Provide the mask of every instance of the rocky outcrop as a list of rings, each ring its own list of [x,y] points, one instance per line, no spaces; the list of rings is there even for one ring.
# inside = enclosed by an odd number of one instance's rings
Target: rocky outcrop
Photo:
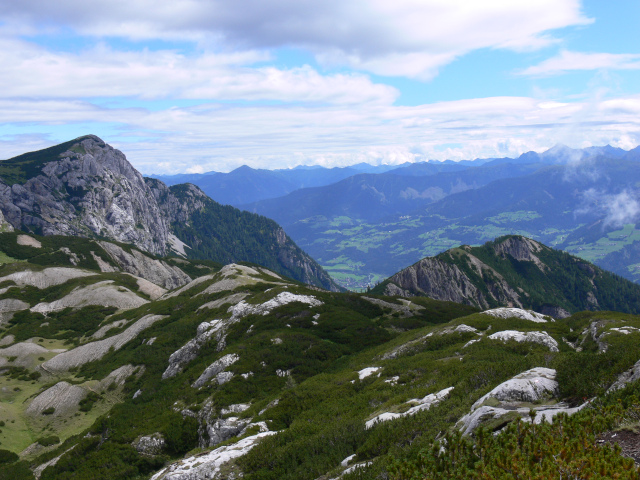
[[[118,245],[108,242],[100,241],[99,244],[110,256],[114,262],[118,264],[122,270],[135,276],[143,278],[168,290],[171,290],[182,286],[191,281],[190,277],[177,267],[172,266],[161,260],[152,258],[135,249],[128,252]]]
[[[32,415],[38,415],[49,412],[54,416],[60,416],[78,407],[79,402],[87,395],[87,391],[79,386],[69,384],[68,382],[63,381],[56,384],[43,392],[34,399],[26,410],[26,413]]]
[[[434,299],[462,303],[485,310],[492,307],[501,307],[527,309],[556,318],[564,318],[578,311],[606,309],[621,310],[619,300],[611,301],[618,296],[617,289],[639,289],[619,278],[615,278],[582,259],[554,250],[526,237],[512,235],[502,237],[478,247],[464,246],[451,249],[434,257],[427,257],[397,273],[373,289],[373,293],[405,296],[427,296]],[[630,303],[623,306],[625,312],[636,313],[638,306]]]
[[[151,480],[221,480],[224,478],[234,478],[236,477],[221,476],[221,468],[229,462],[249,452],[263,438],[276,433],[274,432],[265,432],[247,437],[233,444],[221,447],[204,454],[201,454],[183,459],[171,464],[160,471],[153,476]]]
[[[111,147],[97,137],[91,135],[79,138],[67,151],[52,156],[51,160],[42,165],[39,172],[22,183],[8,183],[0,180],[0,209],[9,223],[15,228],[37,231],[47,235],[66,235],[90,237],[100,236],[135,245],[147,251],[157,254],[165,254],[169,230],[159,207],[140,173],[128,162],[123,153]]]
[[[544,264],[535,254],[545,249],[549,248],[529,238],[518,236],[511,236],[513,237],[508,237],[503,241],[494,243],[494,252],[502,258],[506,259],[510,256],[516,260],[521,261],[533,262],[539,268],[544,272],[546,267]]]
[[[495,309],[487,310],[481,313],[499,318],[515,318],[527,320],[536,323],[545,323],[550,320],[542,314],[533,311],[516,308],[501,307]]]
[[[166,443],[164,438],[161,433],[154,433],[154,434],[142,436],[137,438],[132,444],[138,453],[149,456],[158,455],[162,452],[164,448]]]
[[[437,300],[452,301],[486,308],[490,307],[485,296],[461,270],[458,266],[446,263],[436,258],[429,257],[422,260],[391,277],[385,291],[385,295],[400,295],[405,296],[424,295]]]
[[[454,388],[455,387],[449,387],[438,392],[428,395],[421,399],[413,399],[406,402],[405,403],[413,406],[403,413],[394,413],[386,412],[378,415],[365,423],[365,428],[369,429],[378,423],[384,422],[395,419],[413,415],[421,411],[428,410],[433,406],[445,399]]]
[[[457,426],[464,435],[472,434],[480,426],[489,426],[495,430],[518,418],[539,424],[543,421],[550,421],[559,413],[573,414],[586,406],[586,403],[578,407],[572,408],[563,403],[552,403],[558,394],[558,384],[556,380],[556,371],[548,368],[537,367],[526,371],[502,383],[475,402],[468,414],[464,416],[458,421]],[[531,410],[536,414],[532,419]],[[542,405],[532,405],[542,401]]]
[[[488,338],[492,340],[499,340],[505,342],[511,340],[513,340],[520,343],[525,342],[537,343],[546,347],[553,352],[558,352],[558,342],[546,332],[535,331],[523,332],[512,330],[506,330],[492,334]]]
[[[29,285],[41,289],[45,289],[55,285],[59,285],[73,279],[91,276],[96,276],[95,272],[88,271],[74,268],[60,267],[53,267],[38,271],[26,270],[0,277],[0,282],[11,281],[20,286]]]
[[[124,287],[116,285],[112,280],[106,280],[81,288],[77,288],[67,295],[50,303],[42,302],[29,309],[33,312],[41,313],[45,315],[50,312],[62,310],[69,307],[74,308],[80,308],[91,305],[98,305],[106,307],[115,307],[120,310],[126,310],[136,308],[147,303],[147,301],[128,289]]]
[[[235,305],[230,306],[227,312],[231,314],[230,318],[213,320],[208,322],[203,322],[197,327],[196,336],[175,352],[169,357],[169,365],[161,377],[165,379],[173,377],[182,371],[186,365],[197,357],[200,349],[212,339],[216,341],[218,352],[226,347],[226,336],[229,327],[248,315],[253,314],[266,315],[276,308],[294,302],[306,303],[311,306],[319,306],[323,303],[312,296],[293,294],[289,292],[282,292],[271,299],[261,304],[253,305],[241,300]],[[226,267],[241,267],[246,270],[251,267],[233,266]]]
[[[63,372],[67,371],[71,368],[77,367],[93,361],[99,360],[111,350],[118,350],[128,342],[136,337],[141,332],[166,316],[159,315],[146,315],[137,321],[123,332],[103,340],[95,341],[75,348],[69,351],[59,354],[42,364],[45,371],[50,372]]]
[[[190,256],[226,263],[243,261],[266,262],[269,267],[297,280],[335,291],[341,290],[324,270],[295,244],[275,222],[261,217],[217,204],[196,186],[189,184],[168,187],[159,180],[144,178],[127,160],[123,153],[108,145],[96,136],[89,135],[45,150],[30,153],[4,161],[0,173],[0,232],[15,228],[44,235],[64,235],[113,240],[134,245],[144,251],[163,256],[171,253],[184,257]],[[151,266],[141,253],[116,251],[118,247],[101,242],[110,255],[125,271],[146,279],[166,289],[173,289],[190,281],[183,272],[160,261]],[[94,258],[104,272],[112,267],[92,251]],[[64,246],[72,264],[77,265],[80,260]],[[239,221],[248,228],[234,228]]]
[[[195,388],[199,388],[204,386],[213,379],[216,378],[217,384],[224,384],[229,379],[229,375],[220,377],[222,373],[230,373],[224,370],[239,360],[239,356],[235,354],[227,354],[214,362],[204,370],[204,371],[191,387]]]

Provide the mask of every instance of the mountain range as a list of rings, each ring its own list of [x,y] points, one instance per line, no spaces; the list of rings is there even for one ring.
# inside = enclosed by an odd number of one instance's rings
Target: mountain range
[[[194,185],[185,184],[168,187],[157,179],[144,178],[127,160],[123,153],[111,147],[95,136],[86,136],[43,150],[29,153],[0,162],[0,211],[3,215],[2,224],[5,229],[18,229],[44,235],[65,235],[114,240],[131,244],[152,254],[165,255],[171,252],[180,256],[211,260],[223,263],[238,261],[255,262],[300,281],[335,290],[340,289],[315,261],[295,245],[280,226],[271,220],[216,203]]]
[[[640,286],[576,257],[520,235],[506,235],[478,247],[460,246],[421,260],[364,293],[340,292],[316,262],[298,248],[272,219],[216,203],[193,184],[165,185],[161,180],[142,177],[119,152],[92,135],[48,149],[0,162],[0,395],[0,479],[27,480],[39,479],[266,480],[472,478],[638,477],[638,396],[640,392]],[[567,213],[577,192],[596,186],[628,196],[636,180],[631,171],[632,158],[591,157],[579,164],[571,189],[555,192],[570,170],[547,157],[513,167],[497,158],[479,166],[460,164],[424,176],[425,166],[404,165],[397,175],[361,173],[343,180],[352,190],[352,209],[376,218],[356,203],[384,195],[391,199],[402,188],[441,188],[447,195],[438,200],[402,198],[402,208],[418,204],[432,222],[451,227],[454,214],[462,226],[483,221],[483,203],[494,202],[493,223],[567,221]],[[602,201],[590,196],[584,214],[593,222],[605,223]],[[597,235],[594,224],[585,223],[570,232],[574,239]],[[544,177],[547,190],[537,191],[526,181]],[[476,183],[453,193],[454,185],[475,178]],[[382,221],[397,214],[387,204]],[[489,196],[491,189],[504,194],[497,202]],[[339,202],[327,201],[327,208],[336,209]]]
[[[635,229],[638,213],[638,149],[627,152],[609,147],[580,150],[556,147],[542,154],[532,152],[515,159],[496,159],[455,171],[420,175],[400,175],[394,171],[373,175],[357,175],[324,187],[301,189],[282,197],[259,201],[242,206],[246,210],[268,216],[279,222],[299,245],[308,252],[344,286],[361,289],[379,282],[403,268],[426,256],[431,256],[458,245],[479,245],[500,235],[520,234],[580,256],[631,280],[640,280],[639,258],[633,245],[640,240],[640,230]],[[421,171],[420,164],[399,169]]]

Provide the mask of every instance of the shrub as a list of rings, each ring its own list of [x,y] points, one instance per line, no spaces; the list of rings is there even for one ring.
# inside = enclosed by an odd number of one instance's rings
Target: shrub
[[[42,437],[36,441],[42,446],[46,447],[60,443],[60,440],[58,436],[52,435],[53,436]]]

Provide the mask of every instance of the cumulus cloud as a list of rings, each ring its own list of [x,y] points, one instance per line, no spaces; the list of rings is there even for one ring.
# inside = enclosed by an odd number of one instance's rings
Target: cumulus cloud
[[[284,70],[269,66],[254,67],[250,65],[268,58],[264,53],[253,51],[224,54],[203,54],[188,56],[172,51],[117,51],[103,44],[78,54],[51,52],[24,41],[0,39],[0,63],[5,66],[0,70],[0,97],[80,98],[95,97],[136,97],[144,99],[172,98],[193,99],[226,99],[345,103],[374,102],[392,103],[399,93],[393,87],[374,83],[362,74],[344,74],[322,75],[308,65]]]
[[[580,0],[538,0],[531,2],[496,0],[473,2],[466,0],[323,0],[246,0],[239,2],[224,0],[183,0],[179,2],[167,0],[95,0],[91,2],[76,0],[21,0],[21,2],[0,2],[0,14],[10,24],[53,28],[68,27],[81,34],[105,37],[117,36],[135,39],[185,39],[223,48],[264,49],[293,46],[309,49],[322,61],[342,64],[385,75],[397,75],[428,79],[434,76],[440,68],[461,55],[480,48],[537,49],[555,41],[550,33],[555,29],[592,22],[581,13]]]
[[[546,60],[537,65],[529,67],[519,72],[518,75],[531,76],[550,76],[562,74],[572,71],[608,69],[611,70],[635,70],[640,69],[640,54],[587,53],[575,52],[563,50],[556,56]]]
[[[638,221],[640,217],[640,202],[637,192],[626,189],[618,193],[613,194],[591,188],[582,193],[582,207],[576,212],[578,215],[593,214],[601,216],[603,220],[603,228],[610,227],[621,227],[629,223],[634,223]]]
[[[264,168],[284,168],[302,164],[315,164],[328,166],[349,165],[361,162],[394,164],[427,159],[467,159],[508,156],[514,157],[531,150],[542,152],[558,141],[577,147],[609,144],[626,148],[640,144],[640,116],[633,108],[622,112],[615,104],[638,103],[640,95],[604,101],[594,105],[574,101],[547,109],[536,99],[525,97],[497,97],[445,102],[416,106],[400,106],[382,103],[367,103],[354,107],[348,104],[249,104],[231,106],[224,103],[207,102],[192,106],[151,110],[113,106],[97,106],[89,101],[0,98],[0,123],[18,132],[26,124],[25,131],[33,131],[33,126],[68,125],[66,130],[76,132],[73,136],[106,131],[105,140],[125,152],[135,166],[145,173],[176,173],[202,167],[202,171],[227,171],[243,164]],[[31,147],[21,147],[18,137],[1,146],[0,159],[28,151]],[[569,137],[564,128],[568,121],[573,125]],[[69,138],[50,139],[49,145]]]

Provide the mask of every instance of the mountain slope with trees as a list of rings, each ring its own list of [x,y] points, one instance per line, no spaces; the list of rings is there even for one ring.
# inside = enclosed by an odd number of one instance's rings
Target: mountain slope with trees
[[[263,263],[281,274],[334,291],[340,289],[315,261],[298,247],[274,221],[217,204],[195,186],[177,185],[170,188],[158,180],[146,179],[129,163],[124,155],[95,136],[86,136],[60,145],[0,162],[0,210],[4,216],[4,228],[22,230],[41,235],[63,235],[107,239],[132,244],[152,254],[166,255],[170,252],[186,257],[204,259],[225,263],[236,261]]]
[[[613,310],[630,313],[640,313],[640,286],[601,269],[588,262],[564,252],[552,249],[531,239],[520,236],[504,236],[478,247],[464,246],[448,250],[434,257],[428,257],[394,275],[373,289],[374,293],[407,296],[424,295],[434,299],[454,301],[471,305],[484,309],[504,306],[524,308],[554,316],[565,316],[582,310]]]
[[[596,471],[615,479],[638,476],[629,451],[595,443],[594,435],[609,439],[617,429],[638,429],[637,404],[640,351],[640,317],[617,312],[582,312],[554,322],[521,309],[480,311],[473,307],[421,297],[405,298],[324,291],[296,283],[260,266],[235,264],[223,266],[177,258],[150,259],[180,268],[193,279],[151,298],[150,281],[120,270],[107,242],[78,238],[63,252],[60,236],[39,237],[17,232],[0,234],[4,265],[0,266],[2,320],[0,337],[0,479],[118,479],[141,478],[192,480],[235,478],[278,480],[388,478],[392,479],[421,478],[429,471],[436,478],[476,478],[480,467],[498,477],[509,468],[527,477],[537,473],[551,479],[587,461],[582,471]],[[135,248],[114,244],[135,257]],[[541,418],[554,418],[554,425],[540,423]]]

